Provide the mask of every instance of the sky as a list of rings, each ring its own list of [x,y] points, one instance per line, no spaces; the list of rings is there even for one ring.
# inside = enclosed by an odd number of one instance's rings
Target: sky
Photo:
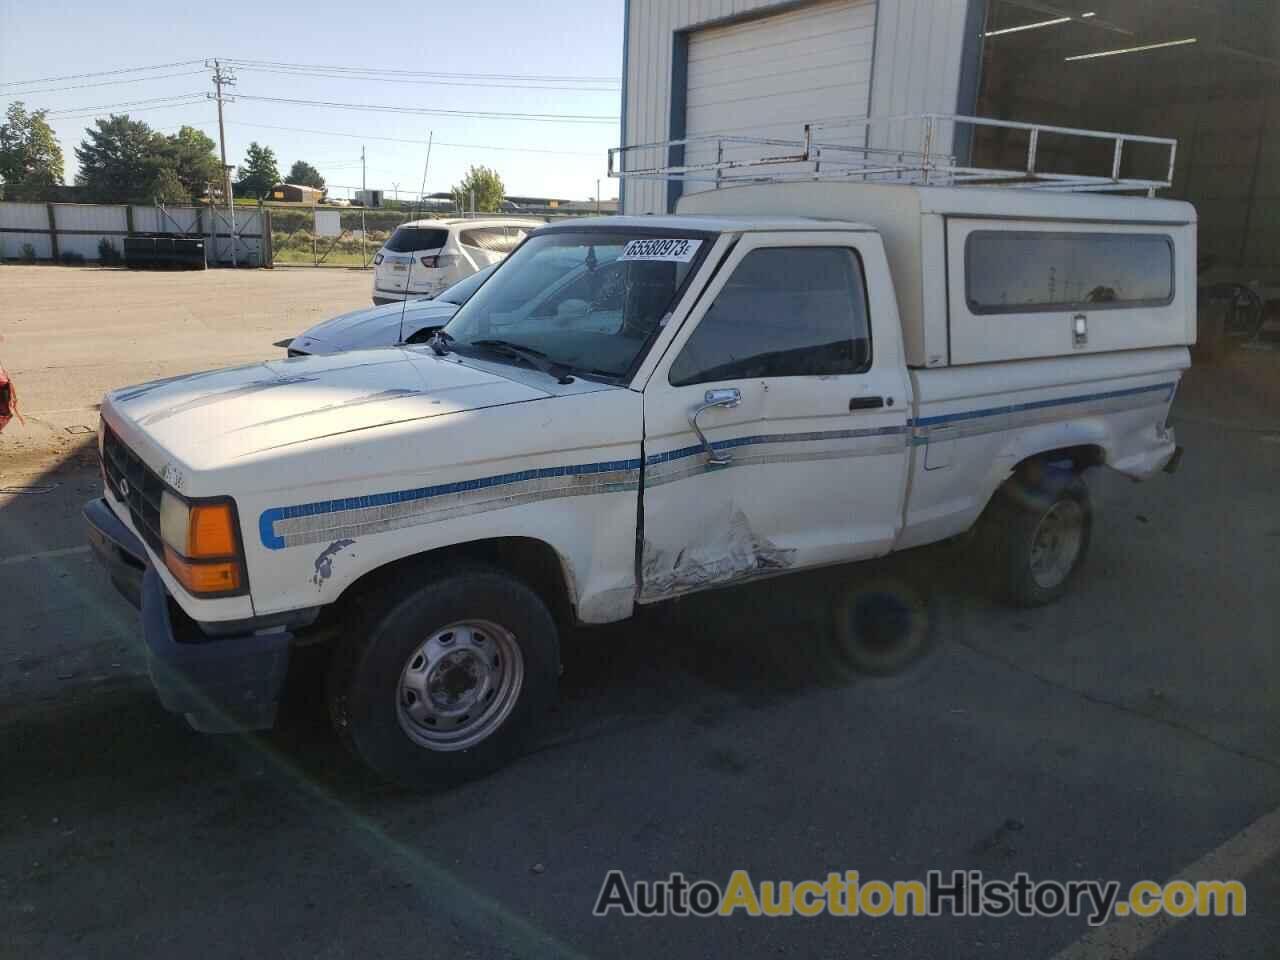
[[[324,67],[318,76],[238,66],[234,93],[243,98],[224,106],[228,163],[242,162],[247,145],[255,140],[274,149],[282,176],[298,158],[317,167],[338,198],[361,186],[361,146],[366,147],[367,187],[416,196],[421,188],[429,134],[433,139],[425,192],[448,191],[473,163],[496,168],[509,194],[584,199],[595,196],[617,197],[617,181],[607,178],[607,148],[618,145],[623,0],[485,0],[364,5],[321,0],[305,5],[264,5],[235,0],[219,5],[128,0],[121,2],[0,0],[0,111],[14,100],[55,112],[50,121],[65,154],[67,183],[74,182],[75,148],[94,119],[77,110],[133,102],[94,113],[126,113],[167,134],[192,125],[217,140],[216,106],[208,99],[178,105],[135,102],[213,91],[210,69],[183,61],[223,58]],[[252,100],[249,96],[412,109],[588,117],[592,120],[535,120],[380,112]],[[30,83],[49,78],[151,66],[156,70]],[[447,74],[441,78],[414,76],[425,72]]]

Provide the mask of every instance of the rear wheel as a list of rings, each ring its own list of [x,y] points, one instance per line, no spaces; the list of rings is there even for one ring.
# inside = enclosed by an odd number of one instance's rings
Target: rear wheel
[[[470,568],[435,580],[402,596],[367,597],[352,640],[335,653],[329,683],[330,708],[335,728],[349,748],[377,773],[404,786],[416,788],[468,779],[495,770],[517,754],[539,718],[555,698],[559,659],[557,629],[545,604],[526,584],[496,569]]]
[[[1067,591],[1085,559],[1091,539],[1092,509],[1087,484],[1079,474],[1038,465],[1015,474],[998,492],[983,517],[984,537],[991,549],[995,575],[1000,592],[1015,606],[1032,607],[1048,604]]]

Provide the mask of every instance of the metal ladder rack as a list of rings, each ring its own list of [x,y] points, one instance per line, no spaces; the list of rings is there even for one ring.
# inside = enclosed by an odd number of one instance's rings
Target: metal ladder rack
[[[925,113],[876,118],[848,117],[804,124],[801,140],[715,134],[611,148],[608,154],[609,177],[711,183],[718,187],[738,183],[783,182],[801,180],[850,181],[942,186],[977,186],[1030,189],[1053,192],[1142,192],[1151,197],[1172,185],[1177,147],[1177,139],[949,114]],[[954,155],[937,152],[936,143],[945,126],[1028,131],[1026,161],[1018,170],[958,164]],[[1041,138],[1045,133],[1112,143],[1110,174],[1073,174],[1048,171],[1038,167]],[[864,145],[873,127],[917,122],[921,129],[919,150],[910,150],[821,141],[823,131],[860,128]],[[1128,144],[1152,145],[1168,149],[1166,178],[1150,179],[1120,176]],[[628,160],[644,155],[644,151],[657,151],[664,162],[628,165]],[[714,155],[686,163],[687,154]]]

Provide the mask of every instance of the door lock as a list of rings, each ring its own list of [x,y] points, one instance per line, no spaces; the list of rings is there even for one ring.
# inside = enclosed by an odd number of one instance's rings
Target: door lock
[[[713,465],[723,465],[732,461],[732,455],[724,451],[716,451],[701,429],[697,422],[699,415],[705,411],[716,407],[731,408],[736,407],[741,400],[741,391],[736,388],[719,388],[705,391],[704,402],[694,407],[689,413],[689,421],[707,455],[707,463]]]
[[[1076,314],[1072,319],[1072,335],[1074,348],[1081,348],[1087,345],[1088,339],[1088,331],[1087,318],[1085,314]]]

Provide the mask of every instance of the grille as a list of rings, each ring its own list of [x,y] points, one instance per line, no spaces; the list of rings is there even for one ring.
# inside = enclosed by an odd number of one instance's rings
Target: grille
[[[115,498],[128,506],[134,527],[150,547],[158,553],[163,550],[160,534],[160,501],[164,485],[159,476],[125,445],[104,422],[103,427],[103,466],[108,486]]]

